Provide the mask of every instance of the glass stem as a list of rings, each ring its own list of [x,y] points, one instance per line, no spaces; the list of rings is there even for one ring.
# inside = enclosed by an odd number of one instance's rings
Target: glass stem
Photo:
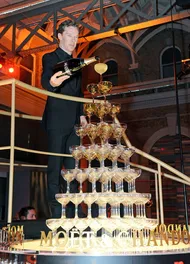
[[[66,218],[65,210],[66,211],[65,205],[62,205],[62,211],[61,218]]]
[[[80,193],[84,192],[82,190],[82,181],[80,181]]]
[[[70,182],[67,181],[67,192],[65,193],[70,193]]]
[[[117,160],[113,161],[112,162],[112,169],[118,168],[117,167]]]
[[[130,166],[128,162],[125,162],[124,165],[124,169],[128,169]]]
[[[73,218],[78,218],[78,204],[75,204],[75,217]]]
[[[95,193],[96,191],[96,183],[95,179],[92,183],[92,193]]]
[[[104,166],[104,160],[101,160],[100,163],[100,167],[103,168]]]
[[[88,204],[88,216],[87,217],[88,219],[92,217],[91,214],[91,206],[92,205]]]
[[[75,169],[78,169],[79,164],[79,160],[75,159]]]

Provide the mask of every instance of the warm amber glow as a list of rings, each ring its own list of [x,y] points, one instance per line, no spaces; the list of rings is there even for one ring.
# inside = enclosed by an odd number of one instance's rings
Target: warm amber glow
[[[160,25],[171,22],[172,21],[170,20],[175,21],[187,18],[189,17],[189,13],[188,10],[186,11],[175,14],[173,14],[172,19],[170,15],[169,16],[165,16],[157,19],[153,19],[146,22],[138,23],[133,25],[127,26],[122,27],[117,29],[117,33],[116,35],[115,30],[111,30],[106,32],[95,34],[90,36],[82,37],[79,38],[78,43],[81,43],[88,42],[100,39],[104,39],[104,38],[116,36],[117,34],[121,34],[130,32],[147,28],[152,27],[158,25]]]

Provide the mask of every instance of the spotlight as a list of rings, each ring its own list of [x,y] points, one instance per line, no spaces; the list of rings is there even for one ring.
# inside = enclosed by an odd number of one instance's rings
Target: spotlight
[[[8,68],[9,73],[14,73],[14,68],[12,66]]]

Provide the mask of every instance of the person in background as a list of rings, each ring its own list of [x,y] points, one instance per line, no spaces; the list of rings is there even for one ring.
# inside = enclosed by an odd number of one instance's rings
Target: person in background
[[[35,220],[37,219],[36,215],[36,211],[34,207],[30,206],[25,207],[21,208],[21,210],[19,212],[19,220]]]
[[[74,128],[75,124],[80,124],[84,126],[87,124],[86,118],[83,114],[83,104],[81,103],[67,100],[63,100],[48,96],[42,120],[47,133],[48,143],[48,152],[70,154],[69,147],[73,145],[79,145],[79,138],[76,134]],[[42,59],[42,64],[43,68],[41,82],[44,89],[54,93],[72,96],[83,97],[83,94],[81,90],[81,73],[78,73],[72,76],[66,75],[59,77],[63,72],[61,71],[54,73],[54,68],[57,63],[70,59],[78,41],[79,29],[73,20],[67,20],[60,24],[57,32],[57,36],[59,40],[59,46],[57,49],[50,53],[45,54]],[[56,201],[55,196],[60,190],[61,170],[63,166],[67,169],[73,169],[75,164],[74,158],[65,158],[57,156],[49,155],[48,160],[47,178],[48,186],[48,200],[52,217],[57,218],[61,217],[61,205]],[[76,181],[72,181],[70,185],[71,192],[78,192],[78,186]],[[64,182],[62,191],[66,193],[66,182]],[[68,217],[72,217],[69,214]]]

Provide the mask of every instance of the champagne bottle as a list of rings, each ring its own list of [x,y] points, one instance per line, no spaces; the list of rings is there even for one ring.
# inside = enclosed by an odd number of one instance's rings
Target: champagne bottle
[[[70,76],[74,74],[81,69],[87,65],[89,65],[91,63],[99,60],[99,57],[97,56],[93,56],[95,57],[85,58],[73,58],[63,61],[60,62],[55,65],[54,69],[54,73],[59,72],[57,71],[62,71],[62,74],[56,77],[58,78],[65,75],[69,75]]]

